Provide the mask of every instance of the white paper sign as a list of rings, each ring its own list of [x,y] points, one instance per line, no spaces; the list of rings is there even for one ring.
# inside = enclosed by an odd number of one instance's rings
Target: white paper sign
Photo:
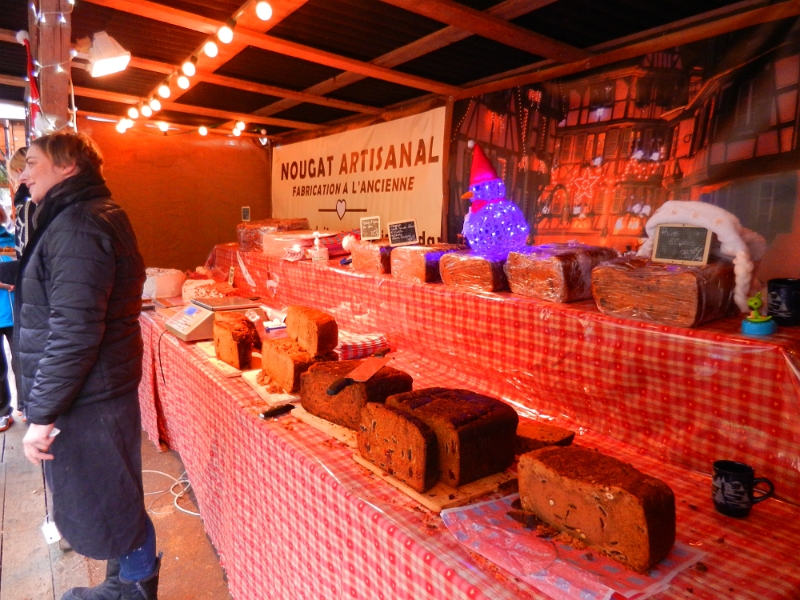
[[[444,106],[418,115],[355,130],[274,148],[272,173],[273,218],[307,217],[313,229],[347,230],[359,228],[361,216],[378,215],[386,222],[415,218],[419,233],[436,238],[440,235],[443,194],[442,152],[444,135],[445,111]]]

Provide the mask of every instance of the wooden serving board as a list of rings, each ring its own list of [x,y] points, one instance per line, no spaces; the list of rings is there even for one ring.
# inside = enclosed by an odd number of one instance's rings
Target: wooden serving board
[[[286,393],[268,393],[266,386],[260,385],[257,381],[258,374],[260,373],[260,369],[255,369],[242,372],[242,378],[258,395],[262,399],[267,403],[269,407],[274,407],[286,404],[300,401],[300,396]]]
[[[462,486],[455,488],[440,482],[426,492],[420,493],[365,459],[359,454],[354,454],[353,459],[360,465],[364,467],[380,478],[432,511],[438,513],[445,509],[463,505],[474,499],[497,490],[501,484],[517,479],[517,474],[509,470],[494,474]]]
[[[330,435],[339,441],[352,448],[357,448],[356,432],[343,426],[337,425],[307,412],[300,405],[291,412],[292,416],[321,431]]]
[[[195,344],[198,349],[206,355],[211,365],[221,372],[225,377],[238,377],[242,375],[242,371],[216,358],[216,351],[213,341],[200,341]],[[253,352],[251,362],[257,364],[261,364],[261,354],[257,352]]]

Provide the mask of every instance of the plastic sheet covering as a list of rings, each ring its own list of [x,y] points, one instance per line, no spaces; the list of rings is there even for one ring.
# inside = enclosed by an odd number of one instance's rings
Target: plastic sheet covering
[[[381,274],[390,273],[391,269],[391,256],[392,248],[389,244],[389,240],[385,238],[384,239],[373,241],[366,241],[358,239],[354,239],[350,244],[349,248],[352,258],[353,269],[362,273]]]
[[[464,246],[448,244],[437,244],[432,246],[415,245],[403,246],[394,248],[391,254],[391,270],[393,277],[404,280],[423,283],[428,282],[440,282],[439,262],[441,257],[446,253],[464,250]]]
[[[477,254],[472,251],[460,251],[442,255],[439,265],[441,278],[444,284],[464,289],[478,292],[482,291],[491,292],[507,289],[507,280],[503,269],[506,262],[505,256],[499,257],[485,257]]]
[[[269,219],[245,222],[241,223],[237,226],[237,236],[239,249],[246,252],[255,251],[259,252],[262,251],[262,241],[264,233],[272,233],[284,231],[299,230],[309,230],[310,226],[307,218],[299,218],[297,219]]]
[[[654,566],[647,574],[636,573],[588,548],[578,549],[559,541],[540,538],[506,514],[512,509],[512,502],[520,496],[514,495],[464,507],[444,510],[441,515],[445,524],[459,542],[519,577],[556,600],[571,600],[577,598],[589,600],[610,600],[613,596],[643,600],[667,589],[672,579],[682,571],[694,566],[706,553],[681,543],[676,543],[667,557]]]
[[[628,257],[618,259],[599,266],[592,272],[592,292],[598,307],[602,312],[611,316],[635,319],[683,327],[693,327],[729,314],[734,307],[735,276],[733,263],[722,259],[700,266],[690,266],[655,263],[643,258]]]
[[[618,252],[612,248],[587,245],[571,242],[560,244],[551,244],[529,247],[523,250],[509,253],[505,269],[511,291],[517,294],[553,302],[572,302],[591,298],[591,270],[600,263],[618,257]]]
[[[361,274],[332,262],[328,266],[280,261],[254,253],[237,253],[235,244],[217,246],[214,261],[223,272],[241,256],[257,286],[251,291],[275,308],[296,304],[312,306],[333,315],[342,329],[355,333],[384,332],[398,355],[412,353],[408,368],[414,379],[438,376],[452,383],[511,402],[521,415],[545,415],[557,418],[563,426],[605,434],[665,462],[709,473],[714,459],[744,460],[776,485],[776,496],[800,504],[800,328],[785,328],[763,340],[740,335],[740,318],[719,319],[695,330],[611,317],[600,313],[592,300],[559,305],[503,292],[477,294],[440,285],[405,282],[392,277]],[[235,286],[248,286],[237,269]]]

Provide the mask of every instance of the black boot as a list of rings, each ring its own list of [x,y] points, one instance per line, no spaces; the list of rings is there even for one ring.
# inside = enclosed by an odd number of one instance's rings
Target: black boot
[[[71,589],[64,593],[61,600],[121,600],[122,596],[122,590],[119,577],[120,569],[120,563],[118,559],[112,559],[107,562],[106,576],[106,580],[96,587],[90,588],[80,587]]]
[[[121,600],[157,600],[157,592],[161,559],[160,554],[156,559],[154,572],[144,579],[136,581],[131,581],[120,578],[121,589],[122,591]]]

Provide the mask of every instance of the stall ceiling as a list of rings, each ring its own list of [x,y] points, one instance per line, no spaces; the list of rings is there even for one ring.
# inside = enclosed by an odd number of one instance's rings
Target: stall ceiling
[[[800,1],[664,0],[658,3],[634,0],[271,0],[273,19],[263,22],[255,16],[256,1],[204,0],[76,0],[71,15],[72,42],[104,30],[133,56],[125,72],[93,79],[80,59],[73,60],[71,72],[77,110],[120,119],[130,106],[153,97],[158,86],[169,79],[172,94],[157,118],[185,127],[231,128],[232,120],[242,118],[251,134],[278,137],[322,129],[431,97],[461,98],[530,81],[565,76],[622,58],[634,48],[644,50],[666,38],[677,44],[684,35],[691,41],[776,18],[800,13]],[[24,101],[25,52],[14,36],[18,30],[29,30],[31,0],[3,0],[0,15],[0,100]],[[203,45],[229,19],[237,21],[232,44],[219,44],[220,56],[211,59],[202,52]],[[175,85],[181,63],[197,56],[197,72],[186,91]]]

